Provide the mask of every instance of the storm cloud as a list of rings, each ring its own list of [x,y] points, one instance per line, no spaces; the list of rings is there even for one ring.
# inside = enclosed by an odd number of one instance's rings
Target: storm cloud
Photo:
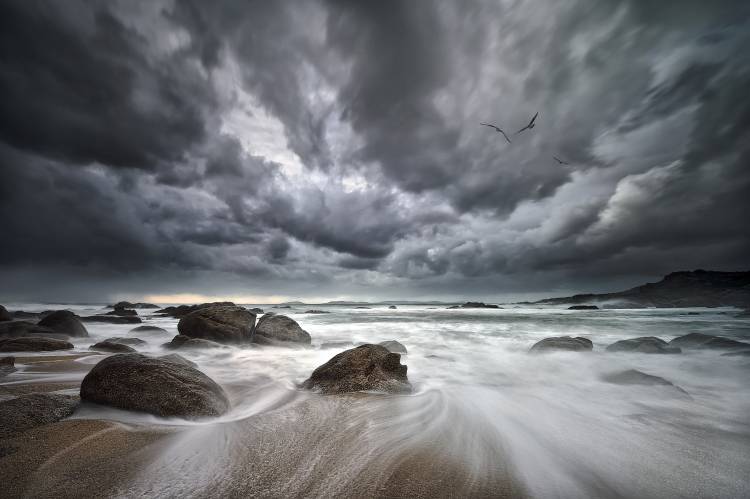
[[[548,1],[271,2],[168,0],[147,3],[82,1],[59,3],[9,0],[0,4],[0,299],[66,301],[187,293],[260,299],[507,298],[614,289],[680,269],[750,269],[750,101],[750,7],[744,2]],[[522,128],[539,111],[536,127],[505,139],[479,122],[495,122],[510,134]]]

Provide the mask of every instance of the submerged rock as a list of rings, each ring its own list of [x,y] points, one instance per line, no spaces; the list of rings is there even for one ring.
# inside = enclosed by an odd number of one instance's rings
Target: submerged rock
[[[727,338],[699,333],[689,333],[689,334],[678,337],[669,342],[670,346],[678,347],[688,349],[750,349],[750,343],[745,343]]]
[[[314,309],[309,309],[311,310],[307,310],[303,313],[308,314],[325,314],[330,313],[329,311]]]
[[[20,337],[4,339],[0,339],[0,352],[13,352],[36,351],[52,351],[73,349],[73,345],[67,341],[55,338],[38,336],[28,336],[26,337]]]
[[[178,330],[180,334],[193,338],[204,339],[224,343],[249,343],[253,336],[253,328],[255,324],[256,315],[243,307],[235,306],[214,306],[197,310],[188,314],[181,318],[178,324]]]
[[[632,339],[620,340],[610,345],[605,349],[610,352],[635,352],[642,353],[665,354],[677,354],[681,353],[681,349],[669,345],[664,341],[655,337],[641,337]]]
[[[73,337],[88,337],[89,335],[87,330],[77,315],[67,310],[59,310],[47,315],[36,324],[42,327],[46,327],[51,329],[58,333]]]
[[[0,437],[7,437],[13,434],[25,431],[35,427],[56,422],[73,414],[80,401],[79,396],[48,393],[35,393],[0,402]]]
[[[306,389],[316,390],[326,394],[342,393],[373,390],[394,393],[407,393],[411,391],[411,386],[407,377],[407,366],[400,364],[400,355],[396,353],[391,353],[383,346],[370,344],[366,344],[340,353],[318,368],[313,373],[301,386]]]
[[[166,329],[159,327],[151,325],[144,325],[142,326],[138,326],[130,330],[127,334],[151,333],[168,333]]]
[[[606,382],[621,385],[645,385],[652,386],[656,385],[669,386],[673,387],[683,393],[687,394],[686,391],[667,380],[658,376],[650,375],[633,369],[612,373],[601,377]]]
[[[573,305],[566,308],[569,310],[599,310],[599,307],[595,305]]]
[[[529,353],[541,353],[555,351],[593,351],[593,344],[588,338],[578,337],[562,336],[564,337],[554,337],[546,338],[536,343],[530,348]]]
[[[126,353],[137,352],[134,348],[123,343],[120,343],[108,340],[105,340],[90,346],[89,349],[93,350],[110,352],[119,353]]]
[[[132,346],[138,346],[145,345],[148,343],[143,340],[138,338],[128,337],[111,337],[104,340],[103,341],[122,344]]]
[[[213,417],[226,413],[230,406],[229,401],[223,389],[210,378],[200,371],[186,364],[158,358],[151,358],[135,353],[117,354],[100,361],[85,377],[81,385],[81,396],[83,400],[127,410],[146,412],[163,417],[177,417],[190,418]]]
[[[13,316],[4,306],[0,305],[0,322],[9,321],[13,319]]]
[[[132,316],[136,316],[138,315],[136,310],[132,309],[118,308],[116,308],[113,310],[105,313],[104,315],[125,316],[123,317]]]
[[[197,338],[193,338],[183,335],[176,335],[170,342],[163,345],[165,348],[172,349],[190,349],[213,348],[223,348],[224,345],[213,341]]]
[[[737,351],[729,352],[721,354],[721,356],[732,357],[737,356],[746,357],[750,357],[750,350],[739,350],[741,351]]]
[[[92,316],[87,316],[80,318],[85,322],[95,322],[115,324],[136,324],[142,322],[141,318],[137,316],[127,316],[105,315],[96,315]]]
[[[294,343],[309,345],[311,344],[311,337],[306,331],[302,329],[296,321],[284,315],[266,314],[259,319],[254,333],[253,342],[261,344],[269,344],[280,345]]]
[[[407,349],[404,345],[399,342],[395,340],[391,340],[387,341],[379,342],[379,345],[385,347],[389,351],[393,353],[407,354]]]

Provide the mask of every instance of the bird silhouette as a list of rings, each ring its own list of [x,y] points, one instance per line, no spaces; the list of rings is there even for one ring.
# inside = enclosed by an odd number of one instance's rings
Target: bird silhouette
[[[569,163],[564,161],[553,155],[552,157],[560,164],[563,165],[569,165]]]
[[[490,127],[496,130],[496,132],[501,133],[505,138],[508,143],[511,143],[511,141],[503,130],[496,126],[492,124],[484,123],[479,123],[482,125]]]
[[[537,112],[533,117],[529,123],[529,124],[515,133],[515,135],[519,134],[525,130],[534,128],[535,124],[535,121],[539,113]]]

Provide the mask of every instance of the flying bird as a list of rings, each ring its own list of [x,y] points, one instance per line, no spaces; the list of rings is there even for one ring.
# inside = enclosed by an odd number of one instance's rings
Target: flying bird
[[[508,143],[511,143],[511,141],[503,130],[496,126],[491,124],[485,123],[479,123],[482,125],[490,127],[496,130],[496,132],[501,133],[505,138]]]
[[[560,164],[563,165],[569,165],[569,163],[564,161],[553,155],[552,158]]]
[[[526,126],[515,133],[515,135],[519,134],[525,130],[534,128],[535,124],[535,121],[539,113],[537,112],[533,117],[527,126]]]

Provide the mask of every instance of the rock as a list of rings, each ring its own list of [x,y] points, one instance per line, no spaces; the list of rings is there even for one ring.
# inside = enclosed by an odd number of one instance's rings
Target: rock
[[[497,305],[490,304],[486,304],[482,302],[467,302],[463,304],[446,307],[449,309],[453,309],[476,308],[482,308],[498,309],[503,308]]]
[[[105,313],[104,315],[110,315],[127,317],[130,316],[136,316],[138,315],[136,311],[137,310],[131,309],[120,308],[116,308],[113,310]]]
[[[691,333],[675,338],[669,342],[669,346],[687,349],[750,349],[750,343],[745,343],[727,338],[699,333]]]
[[[51,393],[33,393],[0,402],[0,437],[7,437],[30,429],[39,426],[56,422],[73,414],[80,401],[79,397],[74,395],[66,395]]]
[[[392,353],[380,345],[366,344],[340,353],[315,370],[310,377],[302,384],[303,388],[319,391],[326,394],[354,392],[366,390],[382,391],[392,393],[407,393],[411,391],[411,386],[407,377],[407,366],[400,364],[400,354]]]
[[[142,322],[141,318],[137,316],[126,316],[104,315],[97,315],[93,316],[85,316],[81,318],[85,322],[95,322],[115,324],[134,324]]]
[[[159,307],[153,304],[140,302],[133,303],[126,301],[121,301],[111,306],[114,309],[158,309]]]
[[[390,305],[388,308],[389,309],[391,309],[394,310],[398,308],[394,305]]]
[[[170,306],[156,311],[157,314],[171,316],[175,318],[180,318],[194,311],[204,308],[219,306],[237,306],[232,302],[211,302],[209,303],[205,303],[194,305],[188,305]]]
[[[52,351],[73,349],[73,345],[67,341],[55,338],[36,336],[30,336],[28,337],[21,337],[4,339],[0,339],[0,352],[15,352],[38,351]]]
[[[290,309],[293,308],[289,305],[276,305],[271,308],[282,309]]]
[[[266,314],[260,318],[254,332],[253,342],[261,344],[283,344],[294,343],[311,345],[311,337],[306,331],[302,329],[296,321],[284,315]]]
[[[176,335],[170,342],[163,345],[165,348],[172,349],[189,349],[212,348],[221,348],[225,345],[212,341],[203,339],[193,338],[183,335]]]
[[[663,378],[647,374],[637,370],[632,369],[609,374],[602,377],[605,382],[621,385],[642,385],[655,386],[653,385],[669,386],[673,387],[686,395],[688,393],[684,390]]]
[[[13,320],[13,316],[4,306],[0,305],[0,322],[7,321]]]
[[[357,306],[353,308],[357,309],[371,309],[371,307],[365,306]]]
[[[0,357],[0,378],[6,375],[16,371],[15,364],[15,358],[12,356],[6,356],[4,357]]]
[[[337,348],[347,348],[353,346],[353,343],[350,341],[333,341],[331,342],[325,342],[320,345],[321,350],[322,349]]]
[[[30,312],[19,310],[20,311],[15,311],[11,314],[14,319],[41,319],[41,313],[35,312]]]
[[[149,325],[144,325],[142,326],[138,326],[128,331],[128,334],[155,333],[168,333],[167,330],[160,327]]]
[[[252,312],[256,314],[256,316],[264,313],[263,309],[258,307],[254,307],[249,309],[247,309],[251,312]]]
[[[92,350],[104,351],[118,353],[126,353],[137,352],[134,348],[125,344],[105,340],[90,346],[89,349]]]
[[[223,389],[210,378],[200,371],[188,365],[163,359],[152,358],[136,353],[114,355],[106,358],[93,367],[83,380],[80,393],[83,400],[126,410],[146,412],[163,417],[199,418],[219,416],[227,412],[230,406],[227,396]]]
[[[598,306],[592,305],[572,305],[574,306],[570,306],[566,309],[571,310],[598,310],[599,308]]]
[[[224,343],[249,343],[253,336],[253,328],[255,324],[256,315],[243,307],[235,306],[214,306],[199,309],[188,314],[181,318],[178,324],[178,330],[180,334],[193,338],[204,339]]]
[[[739,350],[741,351],[737,351],[725,353],[721,354],[721,356],[728,356],[726,357],[733,356],[737,356],[750,357],[750,350]]]
[[[39,326],[33,323],[25,321],[8,321],[0,323],[0,338],[36,337],[49,337],[61,339],[67,339],[69,336],[56,332],[55,330],[45,327]]]
[[[328,311],[314,309],[311,309],[304,312],[306,314],[324,314],[331,313]]]
[[[158,359],[179,364],[185,365],[190,367],[197,368],[197,364],[175,353],[159,356]]]
[[[103,341],[122,344],[132,346],[140,346],[148,344],[143,340],[138,338],[126,337],[111,337],[104,340]]]
[[[399,342],[395,340],[390,340],[388,341],[384,341],[378,344],[384,347],[389,351],[393,353],[407,354],[407,349],[404,345]]]
[[[561,337],[554,337],[546,338],[536,343],[530,348],[529,353],[541,353],[553,351],[592,351],[593,347],[593,343],[589,339],[581,337],[574,337],[565,336]]]
[[[676,354],[681,353],[681,349],[669,345],[664,341],[655,337],[641,337],[632,339],[620,340],[610,345],[605,349],[610,352],[634,352],[643,353],[666,354]]]
[[[77,315],[67,310],[59,310],[47,315],[36,324],[42,327],[46,327],[51,329],[58,333],[73,337],[88,337],[89,335],[87,330]]]

